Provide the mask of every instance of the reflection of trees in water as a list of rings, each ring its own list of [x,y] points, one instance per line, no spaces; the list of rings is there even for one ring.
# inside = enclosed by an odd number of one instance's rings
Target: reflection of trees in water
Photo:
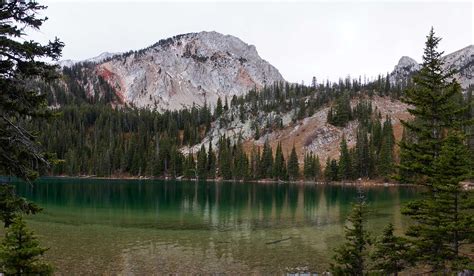
[[[357,195],[356,186],[330,185],[311,185],[270,183],[262,184],[254,183],[210,182],[130,180],[58,179],[47,179],[39,181],[34,187],[26,184],[17,184],[18,193],[35,201],[45,208],[62,208],[71,212],[88,212],[90,218],[90,210],[101,212],[110,213],[110,221],[116,216],[127,214],[136,215],[137,219],[148,213],[152,221],[165,222],[171,220],[186,224],[190,220],[197,224],[203,224],[213,228],[225,229],[229,227],[257,228],[274,227],[278,225],[282,227],[298,224],[312,224],[316,225],[341,222],[350,210],[350,205]],[[416,192],[412,189],[393,187],[372,187],[364,190],[368,202],[376,207],[394,206],[395,209],[404,199],[413,197]],[[396,219],[401,223],[401,218]]]

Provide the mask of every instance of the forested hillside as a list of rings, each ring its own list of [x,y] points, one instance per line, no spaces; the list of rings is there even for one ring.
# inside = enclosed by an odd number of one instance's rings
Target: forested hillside
[[[243,179],[298,179],[336,181],[363,178],[378,178],[389,179],[394,170],[394,163],[398,161],[396,140],[409,139],[409,134],[403,132],[398,120],[408,118],[405,105],[399,102],[404,90],[411,85],[409,81],[392,84],[388,75],[366,83],[360,79],[345,78],[336,83],[318,83],[315,78],[311,85],[276,83],[238,97],[219,98],[214,109],[206,104],[176,111],[161,112],[118,105],[113,93],[90,97],[81,85],[76,85],[81,79],[80,71],[74,67],[63,71],[63,82],[70,82],[65,87],[75,87],[66,91],[62,85],[49,86],[55,91],[49,99],[50,104],[57,107],[58,117],[38,123],[33,127],[41,130],[41,142],[49,152],[54,152],[62,162],[50,170],[53,175],[72,175],[168,177]],[[465,99],[458,99],[462,103],[467,102],[472,93],[466,93]],[[110,89],[107,82],[101,82],[104,90]],[[465,114],[472,117],[472,109]]]

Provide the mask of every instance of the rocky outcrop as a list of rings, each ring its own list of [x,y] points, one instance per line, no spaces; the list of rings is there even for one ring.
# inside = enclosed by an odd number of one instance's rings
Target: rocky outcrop
[[[393,72],[390,75],[390,81],[392,84],[401,83],[405,81],[410,77],[412,76],[412,74],[420,69],[420,65],[413,59],[407,56],[402,56],[404,57],[401,57],[398,63],[394,68]]]
[[[230,98],[234,95],[241,95],[254,88],[258,89],[266,85],[285,81],[277,69],[259,56],[255,47],[247,44],[235,37],[214,32],[201,32],[180,35],[161,41],[145,49],[107,57],[105,60],[96,62],[91,77],[99,76],[115,89],[116,94],[123,102],[137,107],[154,108],[161,110],[175,110],[195,105],[202,105],[206,102],[210,105],[214,105],[219,97],[226,97]]]
[[[456,78],[463,88],[467,88],[471,85],[474,85],[474,44],[457,51],[443,57],[443,60],[445,64],[445,68],[451,70],[455,70],[457,73],[453,76]]]
[[[461,85],[463,89],[467,89],[470,85],[474,85],[474,45],[470,45],[462,49],[447,55],[442,58],[444,65],[443,64],[445,70],[456,70],[454,77]],[[416,72],[420,69],[420,65],[413,59],[404,55],[399,61],[390,75],[390,82],[393,84],[403,84]]]

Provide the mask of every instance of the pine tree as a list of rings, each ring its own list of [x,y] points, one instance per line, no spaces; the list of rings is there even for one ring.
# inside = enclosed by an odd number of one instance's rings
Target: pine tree
[[[195,178],[196,176],[196,166],[193,153],[189,153],[185,160],[184,169],[184,177],[189,178]]]
[[[347,144],[345,137],[343,135],[340,145],[340,156],[338,169],[339,171],[339,176],[338,178],[342,180],[347,180],[352,179],[352,174],[353,176],[352,169],[352,163],[351,156],[350,156]]]
[[[327,157],[324,170],[324,179],[327,183],[328,182],[332,181],[331,164],[331,160],[330,157]]]
[[[443,71],[442,53],[437,51],[437,46],[440,40],[431,28],[424,52],[422,69],[414,78],[415,86],[408,90],[403,101],[413,106],[408,111],[415,116],[414,121],[402,123],[414,137],[412,144],[404,142],[400,143],[401,157],[404,162],[400,164],[401,171],[408,172],[416,183],[423,184],[427,189],[423,198],[409,203],[403,213],[411,217],[415,222],[407,231],[407,235],[413,238],[415,256],[419,262],[430,265],[434,273],[445,273],[448,268],[456,271],[467,266],[464,258],[460,257],[459,246],[463,240],[472,240],[473,219],[472,214],[472,198],[468,197],[467,201],[461,202],[468,195],[461,192],[460,181],[469,177],[470,172],[468,152],[464,145],[464,138],[457,134],[461,127],[468,124],[461,115],[464,111],[457,100],[460,95],[460,86],[455,80],[449,81],[453,73]]]
[[[288,174],[290,178],[290,179],[294,180],[298,178],[299,176],[299,164],[297,155],[295,147],[295,145],[294,144],[288,160]]]
[[[314,179],[317,180],[321,179],[322,178],[321,171],[321,166],[319,156],[315,156],[317,157],[313,158],[312,166],[312,170],[314,175]]]
[[[212,144],[212,139],[211,141],[210,139],[208,148],[207,165],[207,173],[208,177],[213,178],[215,178],[216,164],[216,159],[215,155],[213,151]]]
[[[314,155],[313,157],[312,153],[306,153],[304,157],[304,164],[303,173],[305,180],[310,180],[314,179],[315,175],[314,166]]]
[[[40,259],[40,258],[48,249],[40,247],[38,239],[34,235],[32,231],[28,230],[25,223],[21,217],[17,217],[13,221],[9,228],[6,229],[5,237],[0,244],[0,269],[7,275],[51,275],[53,270],[51,266]]]
[[[225,96],[225,98],[224,111],[228,111],[229,110],[228,99],[227,101],[227,96]]]
[[[285,180],[286,178],[286,165],[283,154],[282,149],[281,143],[279,142],[277,146],[273,168],[273,175],[274,179],[281,180]]]
[[[390,78],[388,72],[385,79],[385,85],[384,89],[385,95],[389,95],[390,89],[391,87],[390,82]]]
[[[223,111],[223,108],[221,98],[219,97],[217,101],[216,107],[214,113],[214,118],[216,119],[220,117]]]
[[[58,78],[57,67],[41,60],[49,58],[56,60],[60,57],[64,44],[57,39],[45,45],[26,39],[24,29],[29,28],[37,31],[48,18],[37,18],[40,12],[46,8],[35,2],[23,1],[10,1],[0,6],[0,20],[2,27],[0,31],[2,39],[0,43],[1,56],[0,77],[0,89],[2,93],[0,100],[0,157],[0,169],[5,173],[12,174],[29,181],[35,179],[38,175],[37,170],[44,166],[49,166],[49,156],[45,154],[36,140],[36,136],[29,130],[20,122],[51,116],[51,112],[46,105],[46,95],[29,85],[32,80],[38,78],[48,82]]]
[[[0,174],[13,175],[28,181],[34,180],[38,175],[38,171],[48,167],[54,159],[51,155],[45,153],[37,140],[37,136],[29,129],[25,128],[25,122],[31,122],[40,118],[51,117],[52,111],[46,106],[46,94],[42,91],[38,91],[38,87],[29,85],[34,80],[52,81],[58,77],[56,70],[57,66],[46,63],[45,59],[59,60],[64,44],[57,39],[44,45],[29,39],[25,38],[25,29],[38,30],[47,19],[37,17],[46,7],[32,1],[7,1],[0,4],[0,33],[1,37],[0,46],[0,89],[1,93],[0,102]],[[8,226],[15,213],[35,213],[41,209],[30,203],[18,205],[27,201],[17,196],[12,187],[3,183],[0,187],[1,211],[5,225]]]
[[[384,275],[396,275],[410,264],[409,247],[408,241],[402,237],[398,237],[394,235],[394,227],[391,222],[383,231],[382,235],[376,242],[374,251],[370,258],[374,261],[373,268],[377,273],[381,273]]]
[[[204,145],[202,145],[200,151],[198,152],[197,159],[197,175],[199,179],[206,179],[207,177],[207,171],[208,173],[207,167],[208,163],[207,162],[207,156],[206,151]]]
[[[388,116],[385,121],[383,126],[382,143],[381,148],[379,153],[377,169],[378,174],[387,180],[393,171],[394,162],[393,149],[395,142],[391,121]]]
[[[367,271],[366,262],[367,252],[367,248],[370,243],[369,235],[365,228],[367,212],[367,207],[362,195],[360,195],[357,202],[353,206],[351,213],[347,219],[349,224],[345,226],[345,243],[340,247],[336,249],[336,254],[334,258],[335,263],[331,264],[331,270],[334,275],[352,275],[356,276],[365,275]]]
[[[218,158],[219,160],[218,164],[219,168],[219,173],[222,178],[226,180],[228,180],[232,179],[233,174],[232,173],[232,157],[230,147],[230,142],[225,136],[220,139],[219,148],[219,154]]]
[[[408,229],[407,235],[414,238],[415,254],[418,260],[431,266],[434,272],[444,272],[448,269],[454,272],[473,266],[474,263],[460,253],[461,245],[472,243],[474,239],[474,196],[472,192],[464,190],[460,182],[469,178],[472,174],[470,167],[470,157],[468,153],[463,135],[452,132],[446,139],[434,164],[435,175],[432,185],[433,191],[429,191],[424,198],[410,202],[403,213],[410,216],[417,222]]]
[[[338,98],[337,97],[334,112],[331,108],[329,113],[328,114],[328,122],[336,126],[345,127],[352,118],[352,112],[350,104],[350,98],[349,93],[345,93]]]
[[[273,159],[272,150],[271,148],[268,140],[266,140],[264,144],[263,150],[260,163],[260,177],[263,178],[270,178],[272,177],[273,169],[272,171],[273,163]]]
[[[416,118],[412,121],[401,121],[405,128],[411,131],[416,137],[416,142],[412,143],[400,143],[401,150],[400,155],[406,162],[399,165],[404,170],[412,172],[415,183],[430,185],[429,178],[433,176],[434,172],[434,168],[433,163],[439,154],[443,133],[449,129],[458,128],[463,125],[461,121],[463,113],[465,109],[461,108],[456,100],[460,96],[461,88],[459,84],[455,80],[449,81],[455,71],[443,71],[443,61],[441,58],[444,52],[438,52],[437,48],[441,38],[435,36],[433,27],[427,37],[424,51],[422,69],[412,78],[415,84],[411,89],[407,89],[404,96],[401,100],[412,107],[407,110]]]

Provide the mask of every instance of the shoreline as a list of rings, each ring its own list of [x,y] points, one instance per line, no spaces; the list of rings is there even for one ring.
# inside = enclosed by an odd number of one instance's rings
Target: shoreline
[[[249,183],[268,184],[289,184],[312,185],[332,185],[355,186],[365,187],[378,186],[390,187],[395,186],[419,186],[414,184],[390,182],[386,181],[371,180],[339,181],[332,181],[328,182],[324,181],[296,180],[275,180],[271,179],[249,180],[226,180],[219,178],[198,179],[194,178],[187,179],[183,178],[152,177],[124,176],[120,176],[100,177],[92,175],[70,176],[61,175],[59,176],[42,176],[37,179],[41,179],[81,179],[106,180],[141,180],[152,181],[156,180],[167,181],[184,181],[207,182],[218,182],[241,183],[245,182]]]

